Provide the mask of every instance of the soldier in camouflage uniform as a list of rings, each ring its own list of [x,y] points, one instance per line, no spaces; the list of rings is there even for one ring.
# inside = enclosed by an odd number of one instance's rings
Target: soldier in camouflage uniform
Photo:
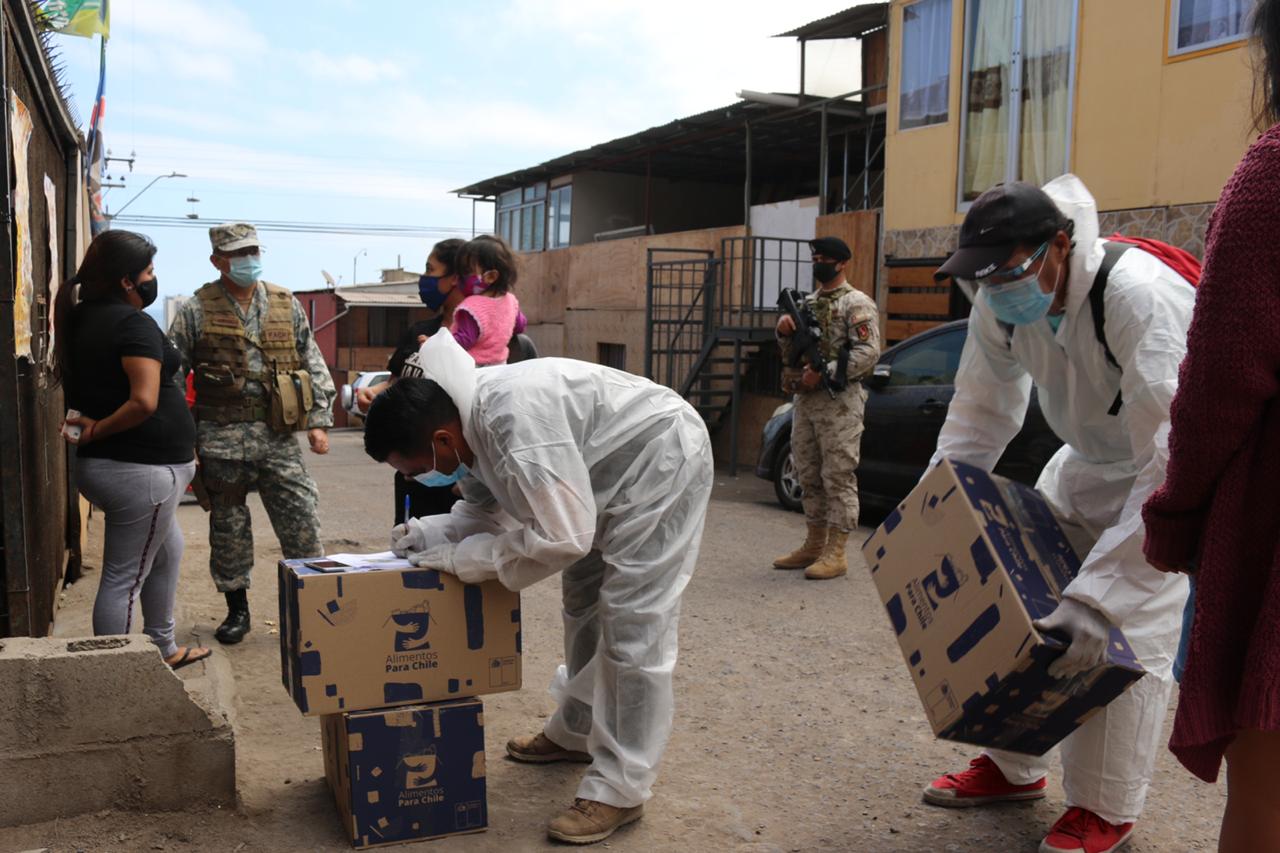
[[[296,558],[322,555],[318,516],[318,491],[303,462],[301,451],[293,432],[306,429],[312,452],[328,452],[328,428],[332,426],[333,382],[300,304],[288,290],[261,280],[260,245],[255,227],[244,222],[211,227],[212,263],[222,276],[200,288],[176,316],[168,334],[181,354],[184,372],[195,371],[198,460],[210,510],[210,568],[216,588],[226,595],[229,613],[214,635],[221,643],[238,643],[250,629],[247,595],[254,558],[250,513],[246,505],[247,490],[256,485],[285,557]]]
[[[829,579],[847,574],[846,539],[858,523],[859,502],[855,472],[859,462],[866,391],[860,380],[872,372],[880,353],[879,315],[875,301],[846,282],[843,272],[852,256],[849,247],[839,238],[825,237],[810,241],[818,289],[804,300],[811,307],[822,330],[822,347],[828,376],[834,377],[840,349],[848,347],[847,386],[832,393],[823,386],[821,366],[806,365],[802,371],[784,372],[784,390],[796,393],[791,436],[791,448],[803,494],[808,533],[805,543],[797,550],[773,562],[776,569],[805,569],[806,579]],[[789,313],[782,315],[775,331],[785,356],[796,327]]]

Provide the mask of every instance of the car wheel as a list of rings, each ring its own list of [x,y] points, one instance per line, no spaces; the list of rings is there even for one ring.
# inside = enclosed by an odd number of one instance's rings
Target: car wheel
[[[786,509],[798,512],[802,511],[802,492],[791,451],[791,444],[789,440],[779,450],[774,464],[773,481],[778,502]]]

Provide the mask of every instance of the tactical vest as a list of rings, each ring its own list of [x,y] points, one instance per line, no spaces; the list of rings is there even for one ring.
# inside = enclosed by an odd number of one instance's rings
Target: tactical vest
[[[293,296],[287,289],[263,282],[267,295],[268,308],[262,322],[261,341],[250,338],[229,297],[216,281],[205,285],[196,292],[203,314],[203,324],[194,347],[194,382],[196,397],[196,414],[199,419],[221,424],[269,421],[274,386],[279,375],[297,372],[301,365],[293,322]],[[260,350],[265,368],[260,371],[250,370],[248,357],[250,347]],[[246,394],[246,381],[257,381],[263,389],[261,396]]]

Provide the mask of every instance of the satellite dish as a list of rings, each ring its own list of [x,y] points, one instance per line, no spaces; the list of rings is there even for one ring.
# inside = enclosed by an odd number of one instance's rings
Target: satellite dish
[[[336,287],[337,283],[332,275],[327,270],[320,270],[326,282],[328,287],[332,289]]]

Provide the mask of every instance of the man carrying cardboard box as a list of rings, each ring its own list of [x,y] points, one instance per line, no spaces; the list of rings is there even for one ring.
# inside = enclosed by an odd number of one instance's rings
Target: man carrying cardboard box
[[[425,342],[419,354],[427,377],[399,381],[372,403],[366,423],[365,446],[370,456],[429,486],[461,482],[465,498],[447,515],[414,519],[393,529],[393,549],[418,565],[450,572],[469,584],[495,578],[514,591],[562,571],[566,657],[551,688],[561,704],[541,733],[509,742],[507,749],[512,758],[526,762],[591,761],[572,807],[549,823],[552,839],[591,844],[641,816],[672,726],[679,603],[696,561],[712,484],[713,465],[708,433],[697,411],[672,391],[627,373],[574,360],[546,358],[480,370],[445,330]]]
[[[1033,385],[1047,422],[1065,443],[1046,466],[1037,485],[1064,528],[1089,548],[1077,577],[1064,589],[1061,604],[1036,627],[1065,634],[1071,644],[1049,671],[1056,675],[1087,671],[1105,661],[1110,623],[1120,627],[1148,674],[1061,742],[1068,810],[1040,845],[1042,853],[1105,853],[1125,844],[1143,807],[1172,687],[1172,667],[1187,590],[1185,577],[1158,573],[1143,560],[1141,504],[1164,479],[1170,409],[1195,294],[1186,280],[1153,254],[1101,240],[1095,201],[1075,175],[1063,175],[1041,189],[1022,183],[1000,185],[975,200],[960,230],[959,248],[935,275],[954,278],[974,303],[955,390],[933,463],[947,457],[991,471],[1023,423]],[[941,776],[925,790],[926,803],[955,807],[1043,797],[1048,759],[989,750],[962,772]]]

